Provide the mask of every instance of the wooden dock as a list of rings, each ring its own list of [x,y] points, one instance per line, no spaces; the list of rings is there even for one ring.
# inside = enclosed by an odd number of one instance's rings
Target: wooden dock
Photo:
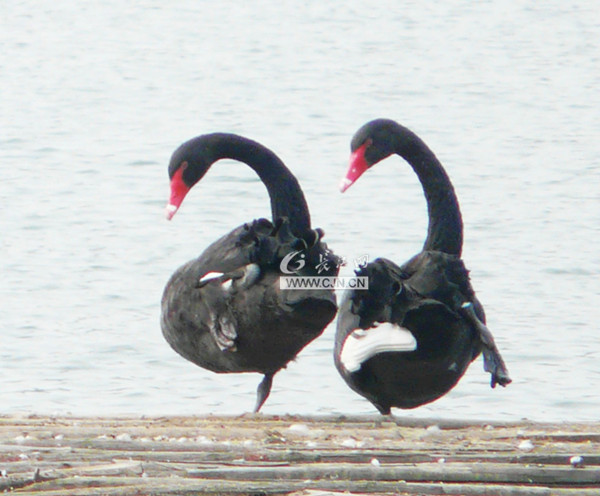
[[[187,417],[114,418],[23,416],[0,416],[0,492],[41,496],[140,495],[292,495],[321,496],[326,494],[469,495],[570,495],[577,496],[600,495],[600,423],[571,424],[491,423],[348,416],[309,417],[250,415],[238,417],[207,416]]]

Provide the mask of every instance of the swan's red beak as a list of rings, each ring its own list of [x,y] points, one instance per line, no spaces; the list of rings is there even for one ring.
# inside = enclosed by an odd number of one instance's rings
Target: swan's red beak
[[[369,166],[365,158],[365,152],[368,145],[369,144],[365,143],[351,154],[349,167],[347,172],[340,184],[340,190],[343,194],[369,167]]]
[[[170,185],[170,199],[165,209],[165,213],[167,220],[171,220],[179,208],[190,189],[185,183],[182,176],[183,172],[183,168],[179,168],[172,177]]]

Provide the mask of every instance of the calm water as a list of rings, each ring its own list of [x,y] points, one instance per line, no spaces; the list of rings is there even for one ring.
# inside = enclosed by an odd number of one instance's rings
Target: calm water
[[[31,1],[4,3],[0,34],[1,273],[0,414],[18,412],[91,414],[240,413],[251,410],[259,375],[214,375],[175,355],[163,339],[159,327],[159,300],[168,275],[212,241],[242,222],[270,214],[266,192],[250,168],[231,162],[218,163],[189,196],[171,224],[161,214],[168,194],[166,167],[172,150],[189,137],[212,131],[236,132],[260,141],[277,152],[299,178],[310,204],[314,225],[324,227],[331,248],[348,258],[386,256],[402,263],[421,248],[427,221],[422,191],[411,169],[398,158],[388,159],[342,196],[336,189],[347,163],[350,137],[367,119],[386,115],[412,128],[430,145],[447,168],[461,201],[466,231],[464,257],[514,381],[506,390],[491,390],[479,358],[459,385],[439,402],[399,415],[501,419],[598,420],[600,409],[599,257],[600,95],[600,24],[596,1],[549,1],[536,6],[524,1],[366,2],[355,1],[151,2]],[[278,374],[264,413],[376,413],[371,405],[346,388],[332,365],[333,325],[286,369]]]

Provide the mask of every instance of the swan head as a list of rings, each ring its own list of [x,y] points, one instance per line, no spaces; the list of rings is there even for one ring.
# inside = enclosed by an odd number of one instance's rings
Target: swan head
[[[214,161],[212,158],[212,148],[210,145],[210,135],[206,135],[195,138],[184,143],[174,151],[169,164],[168,170],[170,181],[170,198],[165,210],[166,219],[171,220],[181,205],[184,199],[193,186],[204,176]]]
[[[170,196],[169,201],[165,209],[166,219],[171,220],[179,208],[185,197],[191,188],[192,187],[188,186],[183,178],[184,167],[180,167],[175,172],[170,183]]]
[[[395,140],[399,125],[394,121],[387,119],[376,119],[362,126],[354,135],[351,142],[351,153],[349,166],[346,174],[340,184],[340,189],[343,194],[350,186],[359,179],[361,175],[378,162],[386,158],[395,152]]]

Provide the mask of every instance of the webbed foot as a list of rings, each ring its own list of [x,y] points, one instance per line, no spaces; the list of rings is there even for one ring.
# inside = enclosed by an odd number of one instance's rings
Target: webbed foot
[[[236,351],[235,339],[237,338],[237,334],[235,326],[235,322],[226,315],[217,316],[216,314],[211,312],[211,322],[209,327],[211,335],[212,335],[217,345],[221,351]]]
[[[483,347],[482,353],[484,360],[484,371],[491,373],[491,387],[494,388],[498,384],[504,387],[512,382],[504,361],[495,343],[492,333],[476,315],[472,302],[465,302],[461,307],[462,314],[472,323],[479,333]]]
[[[484,364],[484,370],[491,374],[491,380],[490,384],[493,389],[498,384],[504,387],[512,382],[512,379],[509,377],[507,368],[502,358],[497,349],[491,350],[484,348],[483,350]]]

